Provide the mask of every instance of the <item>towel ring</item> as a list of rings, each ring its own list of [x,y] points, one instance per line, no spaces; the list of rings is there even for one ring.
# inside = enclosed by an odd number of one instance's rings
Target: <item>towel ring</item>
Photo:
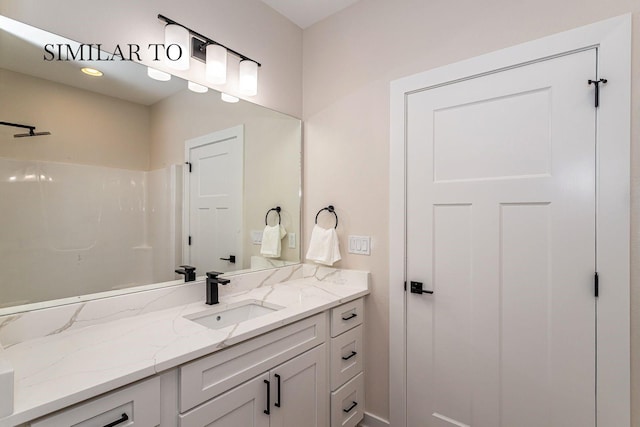
[[[338,217],[335,211],[335,209],[333,205],[330,205],[326,207],[321,209],[320,209],[316,215],[315,220],[315,224],[319,223],[318,222],[318,217],[321,212],[326,210],[327,211],[334,214],[336,223],[334,227],[335,228],[337,228],[338,224]]]
[[[276,208],[272,208],[268,210],[265,216],[265,225],[268,225],[268,218],[269,214],[271,211],[275,211],[277,213],[278,217],[278,224],[281,224],[281,215],[280,217],[281,207],[279,206],[274,207]]]

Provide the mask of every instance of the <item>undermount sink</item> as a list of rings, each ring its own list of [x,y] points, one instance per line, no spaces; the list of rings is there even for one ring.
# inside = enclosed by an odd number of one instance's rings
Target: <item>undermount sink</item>
[[[248,300],[237,303],[228,305],[223,308],[208,310],[183,317],[211,329],[219,329],[265,315],[284,308],[276,305],[255,300]]]

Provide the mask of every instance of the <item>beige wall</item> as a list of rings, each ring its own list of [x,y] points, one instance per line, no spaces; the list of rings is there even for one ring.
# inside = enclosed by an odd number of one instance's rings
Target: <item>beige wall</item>
[[[251,244],[250,235],[251,230],[261,231],[264,227],[264,216],[269,208],[281,205],[282,224],[290,232],[296,233],[298,240],[300,235],[300,158],[301,125],[298,119],[245,102],[231,104],[221,101],[218,92],[199,94],[184,90],[151,106],[151,169],[163,168],[172,164],[182,164],[185,160],[185,141],[239,125],[244,125],[244,237],[244,265],[235,266],[240,269],[249,268],[250,255],[259,255],[260,246]],[[281,260],[300,261],[299,243],[293,248],[288,248],[286,237],[283,241]],[[275,217],[270,217],[272,226]]]
[[[482,2],[467,0],[453,2],[445,0],[364,0],[304,31],[303,110],[305,149],[304,178],[305,198],[303,224],[311,223],[318,208],[334,203],[341,220],[339,231],[342,249],[346,247],[346,235],[371,235],[373,239],[371,257],[344,254],[339,267],[371,270],[373,294],[367,299],[366,358],[366,381],[367,411],[386,419],[389,413],[388,400],[388,288],[402,283],[388,284],[388,263],[389,99],[389,83],[398,78],[628,12],[640,12],[640,0],[614,0],[606,2],[592,0],[569,0],[561,2],[549,0],[490,0]],[[634,224],[632,240],[632,329],[634,425],[640,425],[640,324],[640,264],[637,260],[640,238]],[[636,225],[639,221],[640,160],[637,153],[638,127],[634,119],[632,158],[633,168],[632,215]],[[634,84],[633,117],[638,117],[638,86]],[[638,55],[634,53],[634,81],[639,77]],[[636,39],[639,20],[637,14],[634,19]],[[310,228],[305,228],[306,242],[310,236]]]
[[[13,134],[29,132],[28,130],[11,127],[0,126],[0,157],[25,160],[44,160],[56,162],[87,164],[134,170],[147,170],[149,165],[149,109],[145,106],[14,72],[0,69],[0,90],[3,100],[0,104],[0,120],[15,123],[35,125],[37,132],[50,131],[52,135],[27,138],[14,138]]]
[[[156,18],[159,13],[179,22],[262,63],[259,75],[258,95],[248,100],[300,118],[302,109],[301,73],[302,55],[302,30],[259,0],[192,0],[185,2],[170,0],[46,0],[1,0],[0,5],[0,14],[83,43],[101,43],[104,50],[113,50],[116,44],[134,43],[145,47],[150,43],[162,43],[164,39],[164,23]],[[203,64],[192,60],[192,69],[186,72],[171,72],[205,85]],[[230,93],[235,93],[235,82],[232,78],[237,67],[238,59],[229,58],[230,84],[215,88]],[[162,68],[149,54],[141,58],[146,64]],[[143,47],[141,54],[149,52]]]

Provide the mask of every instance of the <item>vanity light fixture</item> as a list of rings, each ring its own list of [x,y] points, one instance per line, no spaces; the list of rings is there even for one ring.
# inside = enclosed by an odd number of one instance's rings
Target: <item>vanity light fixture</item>
[[[208,91],[208,87],[201,85],[191,81],[188,81],[188,89],[194,92],[199,93],[205,93]]]
[[[81,71],[86,74],[93,77],[98,77],[103,76],[103,73],[100,71],[96,69],[88,67],[84,67],[80,69],[82,70]]]
[[[227,64],[227,50],[219,44],[208,44],[206,47],[206,80],[214,84],[226,84]]]
[[[253,96],[257,94],[257,89],[258,67],[256,63],[252,61],[246,60],[242,60],[239,65],[239,92],[245,95],[249,96]]]
[[[166,65],[177,70],[188,70],[190,65],[189,46],[190,36],[189,30],[178,24],[170,22],[165,26],[165,61]]]
[[[180,27],[189,34],[191,45],[190,55],[186,55],[187,59],[193,57],[201,61],[205,62],[206,66],[205,76],[207,81],[216,84],[226,84],[227,65],[228,53],[240,58],[239,73],[239,92],[248,96],[253,96],[257,94],[257,82],[258,68],[262,66],[260,63],[179,23],[159,14],[158,19],[167,23],[165,28],[174,27]],[[165,35],[165,46],[169,43]],[[168,52],[170,57],[174,52]]]
[[[230,103],[235,103],[239,102],[239,98],[236,97],[222,92],[221,95],[221,100]]]
[[[151,67],[147,67],[147,75],[151,78],[160,81],[169,81],[171,78],[171,74],[155,69]]]

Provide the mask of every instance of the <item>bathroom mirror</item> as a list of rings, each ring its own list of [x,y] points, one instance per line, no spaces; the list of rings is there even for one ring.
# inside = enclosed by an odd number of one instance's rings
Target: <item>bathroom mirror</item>
[[[77,43],[0,16],[0,121],[35,127],[34,132],[51,134],[21,137],[13,135],[29,133],[31,129],[0,125],[0,199],[3,205],[0,232],[0,309],[22,311],[35,305],[23,305],[55,300],[54,304],[111,291],[134,292],[149,284],[173,285],[184,280],[173,271],[184,263],[196,264],[198,277],[210,270],[233,272],[268,268],[300,262],[301,120],[242,100],[236,103],[223,102],[219,92],[196,93],[187,89],[187,82],[174,76],[168,82],[149,79],[146,66],[128,61],[90,62],[43,60],[44,43]],[[208,138],[215,145],[219,136],[233,130],[240,131],[238,166],[205,153],[189,160],[189,148]],[[280,257],[269,258],[261,256],[260,238],[266,222],[272,226],[279,221],[288,234],[281,240]],[[220,205],[205,206],[193,200],[231,196],[238,205],[235,211]],[[90,77],[79,70],[88,65],[105,73],[100,77]],[[231,211],[236,225],[225,225]],[[280,212],[268,210],[280,206]],[[190,246],[189,240],[201,243]]]

